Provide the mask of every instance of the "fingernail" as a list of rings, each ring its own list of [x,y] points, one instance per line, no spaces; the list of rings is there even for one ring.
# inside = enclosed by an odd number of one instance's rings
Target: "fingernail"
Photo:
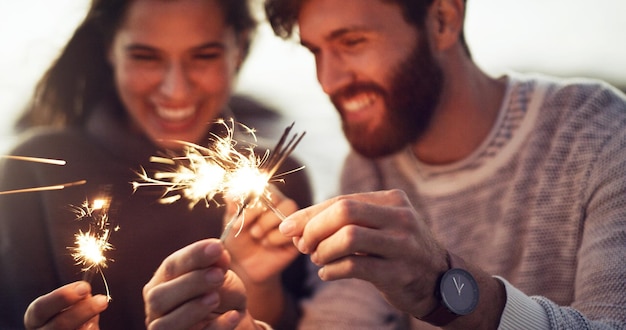
[[[325,275],[325,268],[323,267],[318,270],[318,276],[321,280],[325,281],[326,280],[325,277],[326,273]]]
[[[207,295],[202,298],[202,303],[206,305],[213,305],[218,303],[219,301],[219,295],[215,292],[213,292]]]
[[[297,248],[300,252],[305,254],[309,254],[310,252],[307,248],[305,241],[302,239],[301,239],[297,241],[296,246]]]
[[[103,307],[107,306],[110,298],[104,295],[98,295],[93,297],[94,301],[98,307],[102,308]]]
[[[261,227],[257,225],[255,225],[251,227],[249,232],[252,237],[258,239],[259,239],[262,237],[263,233]]]
[[[216,256],[220,254],[222,249],[221,245],[216,243],[212,243],[207,246],[204,251],[207,256]]]
[[[222,282],[224,278],[224,274],[222,270],[218,268],[213,268],[209,270],[208,270],[205,276],[206,279],[208,283],[220,283]]]
[[[286,220],[282,222],[281,222],[279,226],[279,228],[280,232],[284,235],[289,236],[291,235],[295,228],[295,223],[292,221]]]
[[[82,297],[86,296],[89,292],[89,286],[85,283],[81,282],[75,286],[75,293],[81,297]]]
[[[227,322],[232,325],[238,325],[243,316],[243,314],[237,311],[233,310],[228,312],[226,318],[227,318]]]

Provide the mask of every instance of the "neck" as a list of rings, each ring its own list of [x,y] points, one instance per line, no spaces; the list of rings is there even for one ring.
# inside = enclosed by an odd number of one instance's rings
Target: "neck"
[[[449,164],[463,159],[476,150],[488,135],[497,119],[506,88],[506,81],[502,79],[494,79],[483,73],[471,60],[467,59],[444,68],[445,82],[440,101],[433,117],[429,128],[412,147],[415,156],[422,162],[437,165]]]

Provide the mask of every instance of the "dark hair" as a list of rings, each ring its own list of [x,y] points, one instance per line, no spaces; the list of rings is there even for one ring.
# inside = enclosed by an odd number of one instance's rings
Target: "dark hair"
[[[266,0],[265,5],[266,16],[276,35],[283,38],[288,38],[293,35],[300,9],[304,0]],[[428,9],[435,0],[380,0],[382,1],[399,5],[403,11],[405,19],[411,24],[418,28],[423,28]],[[470,55],[469,49],[466,43],[463,31],[461,30],[460,41],[468,55]]]
[[[90,8],[84,19],[59,55],[35,86],[34,94],[16,123],[15,128],[19,131],[36,126],[45,126],[62,127],[83,124],[88,114],[104,96],[114,93],[113,72],[107,60],[107,51],[130,5],[135,0],[92,0]],[[216,0],[224,12],[226,24],[233,27],[236,33],[240,37],[244,47],[244,59],[248,52],[252,33],[256,25],[248,0]]]

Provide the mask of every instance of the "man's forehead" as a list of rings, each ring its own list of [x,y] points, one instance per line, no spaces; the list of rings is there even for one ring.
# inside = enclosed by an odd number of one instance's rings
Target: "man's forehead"
[[[302,39],[329,38],[350,31],[355,32],[359,31],[366,32],[384,31],[392,27],[392,25],[404,20],[400,7],[392,3],[375,0],[308,0],[303,3],[298,16],[298,22],[300,33]]]

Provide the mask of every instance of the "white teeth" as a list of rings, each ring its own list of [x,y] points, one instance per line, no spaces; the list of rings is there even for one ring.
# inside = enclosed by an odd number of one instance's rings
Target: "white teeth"
[[[192,106],[185,108],[166,108],[157,106],[156,109],[158,116],[166,120],[173,121],[178,121],[186,119],[194,115],[196,110],[194,106]]]
[[[351,99],[344,102],[344,109],[347,111],[357,111],[361,109],[374,103],[376,96],[372,94],[368,93],[369,94],[362,94],[352,98]]]

